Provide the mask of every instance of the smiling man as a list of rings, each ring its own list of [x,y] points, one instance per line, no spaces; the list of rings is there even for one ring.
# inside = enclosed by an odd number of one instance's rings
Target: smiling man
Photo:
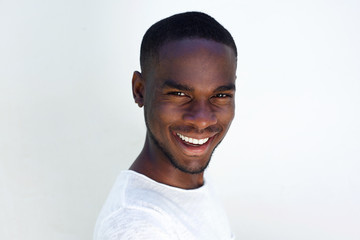
[[[234,115],[235,103],[235,86],[237,59],[237,51],[235,43],[229,32],[213,18],[203,13],[189,12],[172,16],[155,23],[146,33],[143,38],[140,56],[141,72],[134,72],[132,82],[133,96],[139,107],[144,107],[144,111],[147,133],[143,149],[128,171],[121,172],[99,216],[95,230],[94,239],[154,239],[158,240],[181,239],[187,240],[196,239],[234,239],[223,210],[212,190],[211,183],[204,179],[204,171],[208,165],[214,150],[224,137],[229,128]]]

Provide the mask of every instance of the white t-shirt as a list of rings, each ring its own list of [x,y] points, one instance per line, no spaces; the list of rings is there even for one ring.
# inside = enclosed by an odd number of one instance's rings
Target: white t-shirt
[[[222,240],[235,239],[231,232],[226,216],[220,204],[214,195],[207,180],[202,187],[195,189],[189,190],[173,187],[159,183],[143,175],[131,170],[127,170],[120,173],[101,211],[95,226],[94,240],[126,240],[130,239],[143,240],[180,240]]]

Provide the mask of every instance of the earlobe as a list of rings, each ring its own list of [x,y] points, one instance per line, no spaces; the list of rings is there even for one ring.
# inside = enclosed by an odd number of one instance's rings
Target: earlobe
[[[133,98],[140,108],[141,107],[144,105],[144,95],[145,83],[140,72],[136,71],[133,74],[132,82],[132,86]]]

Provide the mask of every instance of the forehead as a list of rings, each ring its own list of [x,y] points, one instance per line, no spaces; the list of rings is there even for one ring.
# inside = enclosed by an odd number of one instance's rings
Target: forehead
[[[210,55],[214,56],[223,57],[226,55],[229,57],[233,57],[235,62],[236,64],[236,58],[234,50],[230,47],[222,43],[217,42],[210,40],[199,38],[185,38],[185,39],[169,41],[160,47],[158,53],[158,63],[163,61],[172,60],[190,57],[194,57],[202,55]]]
[[[157,82],[157,86],[162,81],[170,80],[178,82],[184,82],[187,84],[217,84],[221,82],[225,84],[233,83],[235,81],[236,63],[236,57],[233,49],[226,45],[211,40],[201,39],[185,39],[168,42],[159,49],[158,59],[154,65],[154,77]]]

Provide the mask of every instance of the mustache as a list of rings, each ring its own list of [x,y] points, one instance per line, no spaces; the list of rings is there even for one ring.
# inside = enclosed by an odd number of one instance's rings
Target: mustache
[[[182,132],[185,133],[191,133],[189,132],[201,134],[206,132],[209,133],[217,133],[222,131],[222,128],[217,126],[210,126],[204,129],[199,129],[195,127],[191,126],[175,126],[171,128],[171,130],[176,131]]]

